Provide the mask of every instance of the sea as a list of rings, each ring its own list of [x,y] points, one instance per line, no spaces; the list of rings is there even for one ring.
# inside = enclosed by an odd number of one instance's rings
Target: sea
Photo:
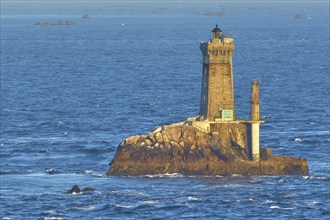
[[[2,1],[1,3],[1,72],[0,219],[7,219],[330,219],[330,85],[329,62],[329,1],[91,1]],[[260,144],[262,148],[271,147],[275,155],[280,155],[307,158],[309,165],[309,175],[240,176],[184,176],[178,173],[127,177],[105,176],[120,142],[130,136],[138,134],[147,134],[158,126],[182,121],[199,113],[202,71],[200,42],[210,40],[212,30],[217,23],[224,33],[234,38],[235,48],[233,63],[236,111],[238,119],[248,119],[250,112],[250,81],[261,80],[261,115],[265,120],[260,129]],[[71,194],[65,193],[74,186],[94,188],[94,192]],[[70,21],[68,25],[34,25],[39,21],[56,24],[60,21]]]

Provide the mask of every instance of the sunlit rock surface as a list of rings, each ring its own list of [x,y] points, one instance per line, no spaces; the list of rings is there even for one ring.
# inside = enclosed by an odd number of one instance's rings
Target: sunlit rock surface
[[[247,127],[243,124],[223,124],[215,129],[217,130],[210,133],[204,133],[189,125],[173,125],[163,126],[159,128],[147,135],[133,136],[121,142],[116,153],[114,158],[110,164],[110,168],[107,174],[118,176],[130,176],[154,174],[176,173],[180,173],[184,175],[230,175],[234,174],[249,175],[265,175],[288,174],[295,174],[308,175],[308,170],[307,159],[302,159],[290,157],[279,156],[272,156],[270,151],[265,149],[261,151],[261,161],[251,161],[249,157],[247,137]]]

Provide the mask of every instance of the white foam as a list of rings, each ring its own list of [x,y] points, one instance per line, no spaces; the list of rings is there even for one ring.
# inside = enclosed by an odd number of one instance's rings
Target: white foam
[[[166,174],[161,174],[149,175],[145,175],[145,177],[151,178],[155,178],[170,177],[183,177],[183,175],[179,173],[170,173],[172,174],[168,173],[164,173]]]
[[[61,220],[64,218],[54,217],[46,217],[43,219],[48,220]]]
[[[84,170],[85,175],[86,174],[90,174],[98,177],[103,177],[106,175],[104,174],[98,173],[92,170]]]
[[[160,202],[157,200],[147,200],[149,201],[145,201],[142,203],[147,204],[157,204]]]
[[[188,201],[199,201],[201,199],[197,199],[199,198],[189,196],[188,199]]]
[[[125,205],[114,205],[115,207],[122,208],[133,208],[133,206]]]
[[[315,179],[324,180],[329,179],[327,177],[323,176],[303,176],[304,179]]]
[[[268,204],[274,203],[274,201],[270,200],[266,200],[265,203]]]
[[[280,209],[280,207],[278,206],[271,206],[270,209]]]
[[[315,201],[309,201],[311,202],[306,202],[307,205],[311,206],[319,204],[321,204],[321,202]]]
[[[301,142],[303,141],[299,138],[295,138],[294,141],[297,142]]]
[[[77,207],[76,208],[76,209],[88,211],[91,210],[93,210],[97,207],[93,205],[89,205],[91,206]]]
[[[49,211],[45,211],[45,213],[53,214],[57,214],[57,211],[55,210],[47,210]]]

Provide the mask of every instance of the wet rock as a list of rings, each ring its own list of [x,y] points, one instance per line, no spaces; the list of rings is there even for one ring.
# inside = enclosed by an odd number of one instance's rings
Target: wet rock
[[[79,185],[74,185],[71,189],[67,191],[67,194],[77,194],[82,192],[78,186]]]
[[[88,188],[90,187],[85,188],[82,190],[77,186],[79,185],[74,185],[71,189],[67,191],[67,194],[71,194],[86,193],[93,192],[96,191],[92,188]]]
[[[92,188],[87,188],[89,187],[85,188],[81,191],[84,193],[94,192],[95,190]]]
[[[53,174],[57,173],[57,170],[54,168],[50,168],[45,171],[49,174]]]

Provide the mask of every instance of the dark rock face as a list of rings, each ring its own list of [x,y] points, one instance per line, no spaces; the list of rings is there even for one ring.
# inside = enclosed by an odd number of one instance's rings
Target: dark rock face
[[[67,194],[71,194],[86,193],[92,192],[96,191],[92,188],[88,188],[88,187],[83,189],[82,191],[78,186],[79,185],[74,185],[71,189],[67,191]]]
[[[131,176],[153,174],[178,173],[185,175],[227,175],[238,174],[247,175],[251,174],[256,175],[263,174],[267,175],[286,174],[298,174],[307,175],[308,171],[307,160],[288,157],[279,157],[269,156],[259,161],[250,161],[248,155],[247,129],[245,124],[239,123],[225,123],[212,127],[209,134],[199,131],[193,127],[188,125],[170,125],[159,128],[147,135],[135,136],[130,137],[122,142],[119,146],[113,160],[110,164],[110,168],[107,174],[110,175],[120,176],[127,175]]]
[[[67,191],[67,194],[76,194],[82,192],[78,186],[79,185],[74,185],[71,189]]]

